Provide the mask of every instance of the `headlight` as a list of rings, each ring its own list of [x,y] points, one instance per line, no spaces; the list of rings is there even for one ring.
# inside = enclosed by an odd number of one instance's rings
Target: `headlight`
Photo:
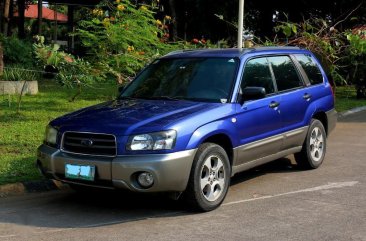
[[[127,150],[162,150],[171,149],[174,147],[176,139],[176,131],[174,130],[168,130],[170,131],[166,131],[146,134],[142,134],[131,136],[129,138],[128,143],[126,147]]]
[[[46,127],[45,138],[45,143],[48,144],[55,145],[56,143],[58,130],[53,127],[49,125]]]

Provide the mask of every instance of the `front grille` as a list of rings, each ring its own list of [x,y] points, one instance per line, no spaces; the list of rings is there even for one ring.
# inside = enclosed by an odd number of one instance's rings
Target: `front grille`
[[[66,132],[63,137],[62,146],[62,150],[66,152],[74,153],[79,154],[93,155],[110,156],[116,156],[116,139],[114,135],[107,134],[91,133],[70,132]]]

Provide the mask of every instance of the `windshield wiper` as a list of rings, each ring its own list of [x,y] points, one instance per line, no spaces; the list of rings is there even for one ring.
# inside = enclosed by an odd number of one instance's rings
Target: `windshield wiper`
[[[174,97],[168,96],[153,96],[151,97],[147,97],[147,99],[160,100],[166,100],[177,101],[182,100],[181,96],[172,96]]]
[[[118,100],[134,100],[138,99],[138,98],[131,96],[120,96],[119,95]]]

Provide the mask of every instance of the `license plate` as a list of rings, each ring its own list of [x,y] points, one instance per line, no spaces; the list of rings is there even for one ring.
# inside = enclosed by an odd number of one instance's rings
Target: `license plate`
[[[65,164],[65,176],[66,178],[75,179],[85,180],[90,181],[94,181],[95,171],[95,166],[83,165],[77,165],[69,164]]]

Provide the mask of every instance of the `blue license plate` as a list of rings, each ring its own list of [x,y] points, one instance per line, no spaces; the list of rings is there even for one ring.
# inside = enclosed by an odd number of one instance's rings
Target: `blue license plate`
[[[75,179],[85,180],[90,181],[94,181],[95,173],[95,166],[85,165],[79,165],[69,164],[65,164],[65,176],[66,178]]]

